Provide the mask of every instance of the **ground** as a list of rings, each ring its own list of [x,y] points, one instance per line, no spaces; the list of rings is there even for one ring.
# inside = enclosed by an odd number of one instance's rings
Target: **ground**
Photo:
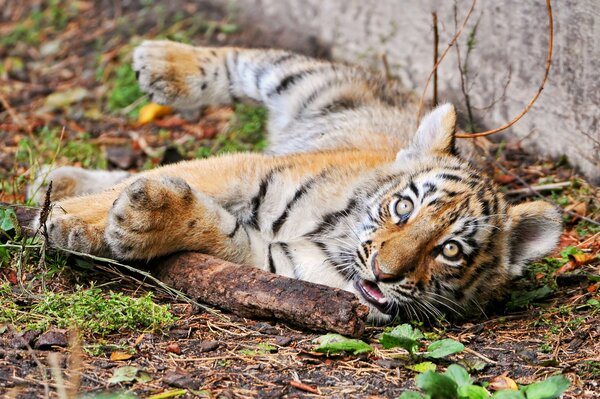
[[[404,389],[415,389],[414,366],[422,363],[428,343],[449,338],[463,343],[466,350],[432,361],[440,372],[455,362],[466,367],[476,383],[486,384],[504,374],[520,384],[529,384],[555,374],[563,374],[571,381],[565,397],[600,397],[600,297],[600,263],[599,192],[573,171],[566,159],[543,160],[529,154],[508,133],[489,155],[489,169],[512,201],[526,201],[533,197],[530,186],[565,210],[565,232],[556,253],[531,265],[526,275],[514,284],[512,296],[477,319],[458,322],[434,322],[404,321],[424,331],[425,337],[418,341],[414,358],[401,348],[384,349],[379,339],[385,328],[369,327],[362,338],[374,351],[355,355],[348,352],[336,355],[317,352],[314,340],[322,335],[270,321],[248,320],[195,305],[173,297],[145,277],[110,263],[60,254],[44,247],[41,241],[11,240],[2,232],[11,230],[13,222],[2,210],[0,217],[0,394],[13,398],[62,397],[109,392],[140,397],[314,397],[398,397]],[[201,116],[171,114],[140,125],[138,111],[148,101],[138,90],[129,64],[132,47],[143,39],[160,37],[199,44],[255,44],[253,27],[238,27],[234,10],[186,0],[110,2],[51,0],[9,3],[0,13],[0,156],[1,202],[24,203],[25,187],[40,164],[50,163],[99,168],[140,170],[175,161],[230,151],[261,150],[265,116],[264,109],[241,105],[203,110]]]

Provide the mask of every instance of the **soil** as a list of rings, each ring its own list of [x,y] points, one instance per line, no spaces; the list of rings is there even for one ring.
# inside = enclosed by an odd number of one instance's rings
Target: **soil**
[[[200,147],[215,148],[218,133],[226,129],[233,112],[230,108],[205,109],[200,119],[190,120],[176,114],[143,126],[123,113],[106,110],[106,96],[116,69],[127,59],[136,38],[191,31],[190,41],[195,44],[266,46],[274,42],[249,25],[236,29],[231,12],[204,1],[171,0],[167,2],[115,1],[58,1],[58,10],[77,7],[77,12],[69,12],[65,23],[50,2],[8,2],[0,12],[0,59],[4,61],[0,70],[0,175],[4,183],[0,201],[23,203],[25,182],[30,172],[30,162],[15,157],[22,139],[40,136],[43,129],[60,129],[65,144],[87,133],[86,139],[109,158],[108,167],[124,166],[131,170],[192,157]],[[183,397],[266,398],[338,397],[343,398],[394,398],[414,385],[415,372],[405,367],[413,363],[402,349],[383,350],[377,339],[384,327],[369,327],[362,339],[376,348],[372,354],[329,356],[315,352],[313,340],[322,333],[305,331],[271,321],[243,319],[230,314],[208,312],[160,293],[156,300],[169,304],[179,319],[170,330],[157,332],[128,331],[97,338],[82,331],[83,346],[102,344],[106,349],[94,354],[68,347],[49,345],[49,349],[15,348],[15,329],[24,330],[24,326],[0,326],[0,396],[24,398],[56,397],[57,378],[48,372],[50,359],[57,354],[66,381],[75,382],[73,368],[68,366],[73,359],[82,361],[84,371],[77,388],[80,394],[121,390],[145,397],[181,387]],[[585,265],[578,265],[575,271],[552,277],[553,269],[536,270],[514,284],[517,296],[554,281],[550,295],[514,310],[505,299],[477,319],[419,324],[423,330],[444,338],[453,338],[465,344],[467,351],[438,362],[438,371],[457,361],[469,368],[476,381],[485,382],[504,373],[522,385],[562,372],[572,382],[565,398],[600,398],[600,308],[587,303],[598,298],[598,286],[599,264],[597,260]],[[518,189],[545,181],[573,183],[547,197],[574,213],[598,221],[598,189],[586,184],[567,163],[538,159],[509,140],[507,145],[495,146],[489,169],[516,202],[531,199],[529,192],[519,194]],[[47,283],[46,289],[72,291],[75,285],[90,281],[136,296],[149,288],[120,273],[104,274],[82,270],[72,258],[67,269]],[[565,213],[566,228],[558,250],[551,257],[560,258],[559,251],[572,245],[590,254],[600,253],[600,235],[593,230],[582,231],[579,217]],[[85,99],[41,112],[50,94],[83,87],[87,93]],[[116,368],[133,365],[138,371],[138,381],[109,384]],[[33,37],[21,37],[12,44],[5,38],[22,24]],[[15,283],[15,271],[0,267],[0,283]],[[58,155],[56,163],[86,165],[86,159]],[[113,361],[115,351],[110,345],[127,348],[132,357]],[[31,26],[31,13],[39,12],[49,21],[46,25]],[[328,53],[322,46],[300,49],[312,55]]]

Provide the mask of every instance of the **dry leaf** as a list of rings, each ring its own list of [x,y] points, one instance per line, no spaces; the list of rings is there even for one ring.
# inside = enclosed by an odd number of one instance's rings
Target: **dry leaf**
[[[173,111],[172,107],[160,105],[155,103],[150,103],[145,105],[141,108],[139,112],[138,123],[143,124],[149,123],[158,118],[171,114]]]
[[[182,351],[178,344],[174,342],[167,345],[166,350],[168,352],[174,353],[175,354],[180,355]]]
[[[573,270],[581,266],[594,262],[598,257],[594,254],[589,254],[583,253],[581,254],[567,255],[570,261],[565,264],[555,271],[553,275],[556,276]]]
[[[495,391],[504,390],[518,390],[518,386],[514,380],[509,377],[505,375],[501,375],[493,378],[490,382],[488,388]]]
[[[597,258],[598,257],[594,254],[588,253],[580,253],[582,254],[578,254],[568,255],[568,257],[573,264],[577,267],[585,265],[594,262]]]
[[[113,351],[110,356],[110,360],[115,361],[122,361],[131,359],[133,355],[130,354],[125,352],[117,351]]]

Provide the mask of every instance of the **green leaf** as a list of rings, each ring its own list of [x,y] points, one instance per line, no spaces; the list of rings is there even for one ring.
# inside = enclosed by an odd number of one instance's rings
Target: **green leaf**
[[[448,368],[444,374],[450,378],[456,383],[459,388],[466,385],[470,385],[472,381],[470,376],[466,369],[456,364],[451,364]]]
[[[565,259],[567,259],[569,255],[574,255],[582,253],[583,252],[579,249],[573,246],[568,246],[560,252],[561,257]]]
[[[454,399],[458,398],[457,393],[457,384],[449,377],[445,375],[435,373],[429,370],[428,372],[417,375],[415,379],[417,386],[431,396],[432,399]]]
[[[464,349],[464,345],[457,341],[452,339],[444,339],[442,340],[436,341],[430,344],[427,350],[426,356],[437,359],[445,357],[451,354],[462,352]]]
[[[411,365],[406,365],[405,368],[412,370],[419,373],[423,373],[429,371],[435,371],[437,366],[433,363],[428,361],[424,362],[422,362],[417,364]]]
[[[458,390],[458,394],[460,399],[487,399],[490,397],[490,393],[484,388],[480,386],[476,385],[466,384],[468,385],[459,386]]]
[[[492,398],[497,399],[526,399],[523,393],[519,391],[513,390],[500,390],[502,391],[498,391],[493,394]]]
[[[418,340],[425,338],[419,329],[413,327],[409,324],[403,324],[396,327],[388,333],[383,333],[380,342],[385,349],[388,349],[396,347],[400,347],[405,349],[412,354],[418,347]]]
[[[517,308],[521,308],[526,306],[532,302],[545,298],[551,293],[552,293],[552,289],[547,284],[542,287],[531,291],[515,291],[511,293],[511,300],[508,304],[509,308],[513,309]]]
[[[559,398],[564,391],[569,387],[570,381],[562,375],[557,375],[551,377],[544,381],[532,384],[524,388],[524,392],[527,398],[528,399],[552,399]]]
[[[431,399],[431,396],[414,391],[404,391],[398,399]]]
[[[125,367],[120,367],[114,370],[112,377],[108,379],[108,384],[115,384],[123,382],[132,382],[136,380],[136,377],[139,370],[137,367],[131,366],[123,366]]]
[[[0,231],[6,232],[15,229],[15,221],[17,220],[15,212],[12,208],[7,208],[3,209],[0,209]]]
[[[350,352],[356,355],[373,351],[372,347],[360,340],[347,338],[339,334],[328,334],[323,336],[319,337],[314,341],[320,345],[315,350],[318,352],[333,354],[344,352]]]

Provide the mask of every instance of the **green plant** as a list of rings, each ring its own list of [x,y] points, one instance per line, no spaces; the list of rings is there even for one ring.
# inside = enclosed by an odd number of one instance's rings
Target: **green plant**
[[[383,333],[380,339],[380,342],[384,348],[388,349],[396,347],[400,347],[408,351],[410,356],[414,358],[417,354],[416,352],[420,346],[420,342],[425,336],[418,328],[414,328],[409,324],[402,324],[389,331]],[[464,345],[459,342],[452,339],[433,340],[428,346],[426,351],[418,356],[436,359],[443,358],[452,354],[464,351]]]
[[[319,344],[315,351],[331,354],[337,354],[345,352],[349,352],[355,355],[371,352],[373,351],[372,347],[360,340],[347,338],[339,334],[326,334],[328,335],[321,336],[314,340],[314,342]]]
[[[519,390],[505,390],[497,391],[493,395],[484,387],[473,384],[473,379],[464,368],[456,364],[451,364],[443,374],[430,371],[417,375],[415,379],[416,385],[423,392],[411,391],[404,392],[398,399],[483,399],[487,398],[508,399],[555,399],[560,397],[570,384],[569,380],[561,375],[553,376],[544,381],[520,387]]]
[[[138,85],[135,73],[128,63],[123,62],[116,70],[112,83],[112,87],[108,93],[107,104],[108,110],[113,112],[120,111],[124,108],[129,106],[144,96]],[[135,118],[138,116],[140,108],[149,101],[145,100],[138,103],[133,109],[128,112],[128,116]]]

